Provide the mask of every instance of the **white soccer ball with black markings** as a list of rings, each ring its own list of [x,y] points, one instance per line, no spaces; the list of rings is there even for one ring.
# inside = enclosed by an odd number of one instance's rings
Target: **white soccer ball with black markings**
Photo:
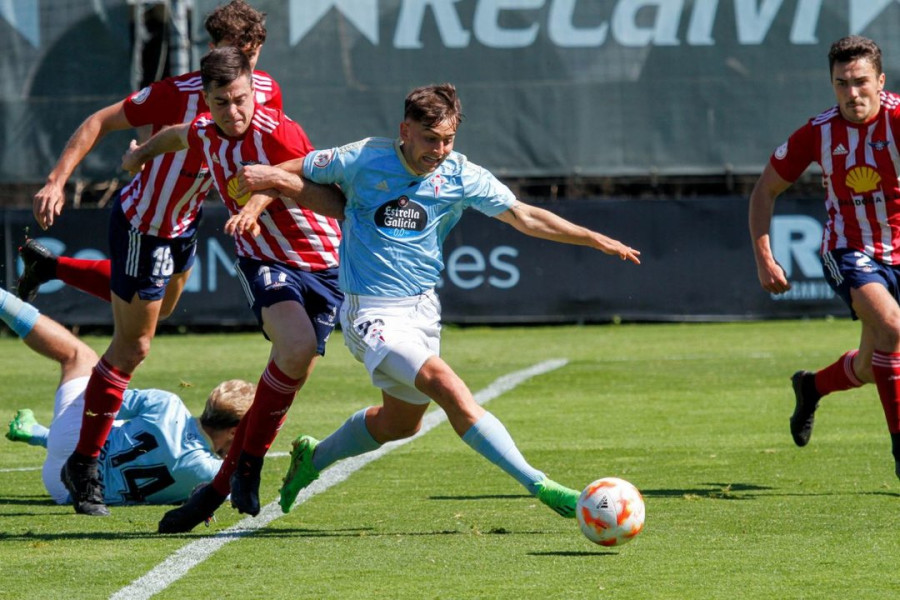
[[[625,480],[613,477],[606,477],[594,481],[585,488],[578,499],[576,515],[583,534],[591,541],[603,546],[617,546],[629,542],[642,531],[645,519],[645,505],[640,491],[632,484]]]

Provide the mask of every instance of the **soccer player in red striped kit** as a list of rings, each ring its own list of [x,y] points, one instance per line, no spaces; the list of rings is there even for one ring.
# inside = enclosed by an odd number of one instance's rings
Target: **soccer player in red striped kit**
[[[309,376],[317,355],[323,355],[327,339],[335,325],[342,298],[338,283],[338,249],[341,235],[337,220],[300,207],[295,201],[276,198],[269,204],[269,196],[244,190],[237,179],[242,166],[252,164],[278,164],[304,156],[313,149],[303,129],[279,110],[255,105],[250,65],[245,56],[235,48],[215,48],[200,61],[204,92],[210,111],[189,123],[168,127],[140,145],[133,143],[123,158],[122,168],[134,172],[158,155],[187,148],[202,152],[216,187],[231,215],[224,230],[235,237],[238,273],[254,313],[272,345],[269,362],[259,382],[253,404],[239,426],[229,453],[212,484],[197,491],[185,505],[167,512],[159,524],[160,533],[186,532],[212,515],[231,491],[231,504],[240,511],[254,516],[260,512],[258,493],[263,458],[277,434],[296,393]],[[343,198],[336,188],[308,183],[304,192],[328,194]]]
[[[870,39],[851,35],[835,42],[829,52],[830,75],[838,104],[813,118],[789,137],[788,141],[775,150],[751,194],[749,221],[760,283],[765,290],[777,295],[791,288],[783,269],[774,259],[768,235],[775,199],[800,177],[809,164],[816,161],[822,168],[827,218],[821,250],[826,280],[851,309],[851,315],[862,323],[859,347],[844,354],[834,363],[816,372],[798,371],[792,377],[796,403],[789,425],[796,445],[805,447],[812,432],[815,412],[821,396],[875,382],[891,437],[896,475],[900,477],[900,293],[900,147],[900,96],[884,90],[885,79],[880,48]]]
[[[133,372],[147,356],[158,320],[172,313],[188,278],[194,258],[200,206],[212,182],[201,153],[194,151],[162,156],[133,178],[121,191],[113,206],[110,222],[110,285],[115,331],[110,345],[93,371],[85,392],[85,405],[79,442],[63,469],[62,479],[70,492],[76,512],[98,517],[110,514],[103,501],[102,485],[97,474],[97,459],[110,430]],[[189,120],[206,110],[199,73],[195,72],[157,82],[89,116],[73,134],[46,183],[34,198],[34,216],[44,230],[53,225],[65,202],[64,185],[74,169],[107,132],[151,125],[154,132],[165,126]],[[265,16],[241,0],[233,0],[211,12],[205,23],[213,47],[238,47],[255,64],[266,37]],[[260,100],[281,107],[280,87],[266,73],[254,73],[255,88]],[[101,287],[104,280],[102,261],[87,265],[91,276],[83,279]]]

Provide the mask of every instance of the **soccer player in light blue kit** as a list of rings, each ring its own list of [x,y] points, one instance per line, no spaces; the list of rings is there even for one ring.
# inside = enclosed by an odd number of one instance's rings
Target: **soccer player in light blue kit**
[[[343,207],[307,207],[343,218],[343,241],[340,247],[340,284],[345,297],[340,317],[346,343],[355,357],[367,367],[374,385],[382,390],[382,405],[360,410],[321,442],[307,435],[294,440],[291,462],[281,490],[281,509],[288,513],[301,490],[318,477],[321,470],[339,460],[375,450],[386,442],[409,437],[418,431],[429,402],[433,400],[444,410],[452,427],[465,443],[521,483],[532,495],[564,517],[573,517],[579,492],[551,480],[525,460],[501,421],[478,405],[466,385],[440,356],[440,303],[434,290],[443,269],[442,242],[468,207],[507,223],[526,235],[560,242],[587,246],[639,264],[639,252],[618,241],[576,225],[552,213],[517,201],[513,193],[490,173],[452,150],[462,114],[455,87],[444,84],[414,89],[407,97],[399,140],[370,138],[339,148],[310,152],[302,162],[302,176],[315,183],[339,185],[347,199]],[[257,165],[243,168],[242,185],[254,190],[272,188],[293,199],[304,186],[296,160],[276,168]]]
[[[221,458],[228,450],[238,423],[251,404],[255,386],[246,381],[230,380],[218,385],[209,396],[203,415],[197,421],[177,395],[161,390],[126,390],[123,404],[116,417],[117,421],[100,454],[99,475],[104,485],[104,502],[109,505],[138,504],[171,504],[185,501],[196,486],[211,481],[220,468]],[[55,321],[39,313],[34,307],[0,288],[0,317],[33,351],[60,363],[61,379],[56,393],[53,419],[49,428],[39,425],[30,409],[19,410],[8,426],[7,439],[46,448],[47,453],[42,470],[43,485],[57,504],[71,504],[71,498],[60,478],[61,469],[78,441],[87,382],[98,357],[92,349]]]

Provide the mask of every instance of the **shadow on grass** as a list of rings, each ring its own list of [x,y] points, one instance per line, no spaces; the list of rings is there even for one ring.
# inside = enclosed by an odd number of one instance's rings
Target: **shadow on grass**
[[[533,552],[526,553],[529,555],[534,556],[550,556],[573,557],[584,557],[584,558],[600,556],[618,556],[618,552],[603,550],[596,551],[555,551]]]
[[[14,496],[0,497],[0,510],[4,506],[40,506],[44,507],[48,506],[52,507],[61,506],[56,503],[46,495],[29,495],[25,496]]]
[[[880,490],[864,491],[807,492],[803,491],[785,491],[775,487],[741,483],[704,482],[690,488],[656,489],[641,489],[642,495],[646,498],[674,498],[697,499],[740,500],[754,500],[760,498],[769,498],[775,496],[785,497],[838,496],[863,496],[870,495],[877,496],[900,497],[900,492],[896,492]]]
[[[656,489],[641,489],[641,494],[646,498],[671,498],[682,497],[687,499],[694,498],[706,498],[728,500],[746,500],[755,499],[762,496],[771,496],[772,494],[759,492],[770,492],[776,488],[743,483],[728,483],[706,482],[690,488]]]
[[[465,500],[500,500],[511,499],[532,498],[532,496],[525,494],[496,494],[494,495],[457,495],[451,496],[447,495],[435,496],[429,496],[428,500],[448,500],[452,501]]]

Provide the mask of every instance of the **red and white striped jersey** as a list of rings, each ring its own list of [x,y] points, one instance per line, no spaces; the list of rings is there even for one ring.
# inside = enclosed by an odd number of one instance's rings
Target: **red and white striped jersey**
[[[212,184],[202,154],[188,151],[180,151],[157,156],[121,190],[120,201],[126,218],[140,233],[166,238],[176,237],[184,233],[196,219],[202,202]],[[193,121],[198,115],[209,111],[202,97],[202,85],[200,72],[193,72],[153,83],[125,99],[124,110],[129,123],[135,127],[152,125],[152,134],[166,126]],[[280,86],[266,73],[255,70],[253,77],[256,102],[282,109]]]
[[[821,165],[826,193],[827,222],[824,230],[822,252],[845,248],[858,250],[885,264],[900,265],[900,152],[896,141],[900,132],[900,96],[889,92],[881,92],[881,109],[876,119],[866,124],[852,123],[843,118],[837,105],[815,117],[791,135],[789,139],[773,153],[769,163],[783,179],[794,182],[811,162]]]
[[[304,156],[314,149],[303,129],[279,110],[257,105],[248,130],[241,138],[231,138],[222,134],[208,112],[194,120],[188,133],[189,151],[201,151],[212,173],[214,184],[231,214],[237,214],[250,198],[249,194],[236,197],[238,167],[253,164],[277,164]],[[273,201],[258,219],[261,229],[260,236],[254,237],[247,233],[235,236],[236,254],[240,256],[282,263],[308,271],[315,271],[338,266],[338,247],[342,236],[336,219],[319,215],[288,200],[278,198]]]

